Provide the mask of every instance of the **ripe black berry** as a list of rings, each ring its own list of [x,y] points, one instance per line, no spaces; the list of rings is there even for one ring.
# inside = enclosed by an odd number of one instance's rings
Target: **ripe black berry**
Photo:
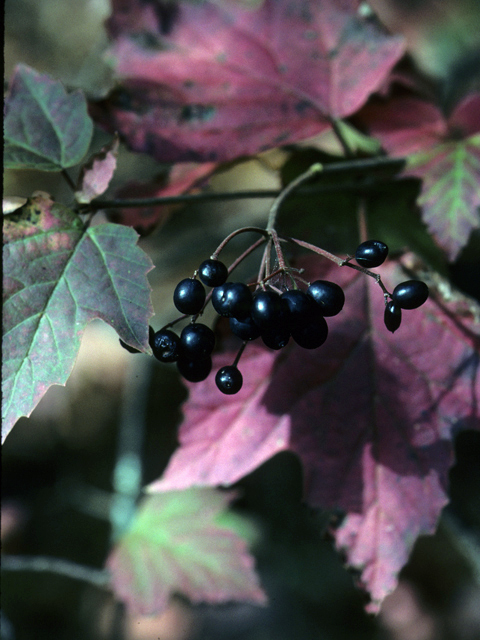
[[[384,323],[387,329],[393,333],[398,329],[401,323],[401,308],[394,303],[393,301],[389,301],[385,306],[384,317]]]
[[[236,318],[230,318],[229,322],[232,333],[243,340],[247,340],[249,341],[254,340],[261,336],[261,330],[251,317],[252,316],[248,316],[240,321]]]
[[[392,294],[392,299],[401,309],[414,309],[419,307],[427,300],[429,293],[428,287],[424,282],[416,280],[410,280],[399,284],[395,288]]]
[[[317,280],[310,285],[307,290],[307,294],[313,298],[320,307],[323,316],[328,317],[337,315],[343,308],[345,300],[345,296],[343,290],[338,284],[324,280]]]
[[[206,285],[210,287],[216,287],[224,284],[228,276],[228,270],[224,263],[218,260],[212,259],[207,259],[199,266],[198,274],[201,281]]]
[[[322,345],[326,340],[328,333],[328,327],[323,315],[317,315],[317,317],[310,320],[302,326],[292,328],[292,337],[297,344],[302,347],[308,349],[315,349]]]
[[[360,266],[367,268],[374,268],[380,266],[385,260],[388,254],[388,248],[386,244],[377,240],[367,240],[358,246],[355,253],[355,259]]]
[[[207,326],[201,323],[191,323],[182,330],[180,337],[180,348],[182,357],[190,359],[200,359],[210,355],[215,345],[215,337],[213,331]]]
[[[176,364],[179,372],[187,381],[194,382],[199,382],[205,380],[210,373],[212,366],[212,360],[210,356],[193,360],[183,357],[179,357]]]
[[[221,367],[215,377],[215,381],[218,388],[222,393],[230,395],[235,394],[240,390],[243,384],[243,376],[236,366],[232,365]]]
[[[282,300],[279,294],[270,290],[259,290],[254,294],[250,312],[253,320],[262,330],[267,330],[272,329],[280,324],[286,324],[288,315],[288,306],[286,302]]]
[[[249,316],[250,308],[252,301],[252,293],[246,284],[239,282],[235,283],[226,283],[214,288],[212,294],[212,304],[215,310],[219,315],[227,317],[234,317],[240,319]]]
[[[268,347],[275,350],[278,350],[286,346],[289,340],[291,335],[289,327],[284,324],[280,324],[279,326],[268,330],[262,331],[261,336],[263,343]]]
[[[180,348],[180,339],[178,335],[172,331],[167,329],[161,329],[154,334],[150,344],[155,357],[162,362],[173,362],[178,359]]]
[[[173,298],[175,306],[181,313],[191,315],[196,314],[200,312],[204,304],[206,296],[205,290],[201,282],[193,278],[188,278],[179,282],[175,289]]]
[[[289,326],[291,327],[305,323],[308,318],[313,315],[315,303],[311,296],[300,290],[295,289],[284,292],[281,296],[282,300],[286,302],[289,310]]]

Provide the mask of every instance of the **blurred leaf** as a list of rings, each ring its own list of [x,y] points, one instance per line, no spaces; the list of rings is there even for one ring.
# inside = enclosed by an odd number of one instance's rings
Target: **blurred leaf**
[[[328,116],[340,118],[355,112],[382,83],[403,52],[403,39],[383,33],[379,27],[360,17],[356,0],[292,3],[285,0],[265,0],[257,10],[248,9],[236,3],[222,2],[180,2],[168,10],[137,0],[127,3],[116,0],[107,26],[114,43],[109,52],[122,85],[105,101],[92,105],[93,116],[108,130],[119,130],[133,149],[151,154],[162,162],[205,161],[223,161],[310,137],[330,126]]]
[[[24,65],[18,65],[15,70],[5,105],[4,136],[5,136],[4,163],[6,168],[28,168],[46,171],[58,171],[79,164],[87,152],[93,132],[93,123],[88,115],[85,98],[80,90],[67,94],[61,82],[53,80],[46,74],[41,74]]]
[[[338,317],[328,318],[329,338],[319,350],[307,351],[292,343],[280,353],[250,343],[239,362],[245,384],[237,395],[225,397],[218,392],[212,375],[204,382],[189,386],[190,396],[184,407],[184,420],[179,433],[180,445],[161,479],[149,486],[152,491],[167,491],[198,485],[230,485],[245,476],[279,451],[289,449],[298,454],[304,467],[305,497],[314,506],[344,511],[345,519],[334,533],[338,547],[346,553],[348,564],[362,571],[362,581],[372,597],[373,610],[395,586],[397,577],[418,535],[433,532],[441,509],[447,501],[447,473],[452,460],[452,433],[463,428],[480,428],[479,330],[466,302],[448,306],[431,298],[419,309],[403,312],[402,327],[392,336],[383,324],[384,296],[374,280],[347,268],[340,269],[320,260],[302,262],[307,280],[322,278],[336,281],[345,289],[346,307]],[[389,290],[407,277],[397,262],[382,266],[381,276]],[[214,359],[214,369],[231,362],[238,347],[232,340]]]
[[[254,567],[253,557],[248,553],[245,540],[237,533],[237,529],[252,529],[242,517],[236,516],[231,522],[225,512],[232,496],[212,489],[193,488],[182,491],[174,491],[145,497],[131,526],[107,559],[107,568],[112,572],[112,586],[118,597],[125,602],[134,615],[148,615],[161,613],[166,607],[172,594],[181,593],[195,603],[201,602],[220,603],[232,600],[253,602],[259,604],[265,603],[266,597],[258,582]]]
[[[4,222],[4,248],[3,252],[4,296],[3,300],[2,441],[20,416],[28,416],[51,385],[65,383],[72,369],[86,324],[96,318],[102,319],[114,328],[125,343],[149,354],[148,321],[153,314],[150,298],[150,289],[146,275],[153,265],[145,253],[136,245],[137,235],[132,229],[107,223],[86,229],[76,214],[42,194],[32,197],[18,213],[11,214]]]

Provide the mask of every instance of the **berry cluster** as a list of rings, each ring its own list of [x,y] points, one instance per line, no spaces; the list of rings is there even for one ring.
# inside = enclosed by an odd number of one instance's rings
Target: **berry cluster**
[[[324,343],[328,334],[327,317],[335,316],[342,310],[345,300],[344,292],[338,284],[325,280],[319,280],[309,283],[293,275],[293,269],[283,266],[276,272],[284,276],[279,289],[272,282],[274,273],[259,280],[254,291],[245,283],[227,281],[229,270],[215,255],[205,260],[191,278],[182,279],[176,286],[173,297],[175,307],[184,315],[179,320],[191,315],[191,320],[179,335],[169,328],[175,321],[150,336],[150,344],[155,357],[163,362],[175,362],[180,373],[187,381],[198,382],[207,378],[213,368],[211,355],[215,345],[215,337],[212,329],[196,320],[210,300],[218,315],[229,319],[230,331],[244,342],[232,365],[224,366],[216,373],[215,380],[218,389],[225,394],[235,394],[242,388],[243,378],[237,365],[247,342],[260,338],[267,347],[277,350],[286,346],[290,338],[304,349],[316,349]],[[382,241],[370,240],[359,245],[355,253],[356,266],[350,263],[351,255],[345,260],[335,259],[340,266],[349,266],[374,277],[383,290],[385,299],[384,324],[393,333],[400,327],[402,309],[415,309],[425,302],[428,296],[428,286],[414,279],[398,284],[391,295],[385,288],[380,278],[368,270],[382,265],[388,254],[388,247]],[[297,286],[300,281],[306,285],[305,291]],[[208,296],[204,286],[212,288]]]

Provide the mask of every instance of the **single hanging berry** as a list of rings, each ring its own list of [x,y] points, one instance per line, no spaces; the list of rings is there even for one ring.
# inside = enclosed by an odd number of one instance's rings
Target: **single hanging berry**
[[[355,253],[355,261],[361,266],[367,268],[374,268],[380,266],[385,260],[388,254],[388,248],[386,244],[378,240],[367,240],[358,246]]]
[[[238,368],[234,365],[229,365],[221,368],[217,373],[215,377],[215,382],[219,390],[223,393],[229,395],[236,394],[241,388],[243,384],[243,377]]]
[[[225,264],[218,260],[214,259],[207,259],[199,266],[198,274],[201,281],[206,285],[210,287],[216,287],[225,283],[228,276],[228,270]]]
[[[193,278],[186,278],[178,283],[175,289],[173,297],[174,305],[181,313],[189,315],[194,315],[200,312],[205,302],[206,294],[205,290],[201,282]]]
[[[399,284],[395,288],[392,294],[392,299],[398,307],[408,310],[418,308],[427,300],[429,293],[428,287],[424,282],[416,280],[410,280]]]
[[[401,308],[392,301],[388,301],[385,307],[384,316],[384,323],[386,327],[390,332],[394,333],[399,327],[401,323]]]

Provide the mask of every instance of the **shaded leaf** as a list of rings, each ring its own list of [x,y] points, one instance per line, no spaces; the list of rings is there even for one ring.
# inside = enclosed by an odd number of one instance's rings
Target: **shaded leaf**
[[[148,353],[148,320],[153,314],[150,298],[150,288],[145,274],[153,267],[145,253],[136,246],[137,234],[132,229],[112,224],[93,226],[85,230],[80,220],[72,211],[41,194],[34,197],[17,213],[11,214],[4,222],[4,245],[3,256],[4,286],[3,299],[2,440],[6,437],[18,418],[29,415],[49,387],[54,384],[65,384],[73,366],[85,326],[92,319],[99,318],[111,325],[126,344]]]
[[[222,161],[313,136],[329,126],[328,116],[340,118],[355,112],[381,84],[403,52],[403,39],[384,34],[380,29],[357,15],[357,1],[315,3],[304,0],[294,3],[283,0],[265,0],[257,11],[227,2],[180,3],[169,11],[138,0],[126,4],[116,0],[108,26],[114,41],[110,51],[122,86],[106,100],[92,107],[92,113],[106,128],[119,130],[133,149],[150,153],[162,161]]]
[[[405,173],[423,179],[422,190],[418,202],[422,209],[422,217],[435,239],[453,262],[467,242],[472,231],[480,226],[480,117],[480,94],[476,93],[468,96],[459,104],[449,118],[445,118],[436,106],[412,96],[401,96],[382,103],[378,101],[364,108],[358,119],[369,128],[370,133],[378,138],[386,150],[393,155],[409,157]]]
[[[24,65],[17,65],[12,79],[10,91],[5,104],[4,134],[5,138],[4,155],[4,163],[6,168],[28,168],[46,171],[59,171],[77,164],[82,160],[88,149],[93,131],[93,123],[87,112],[85,96],[78,90],[68,95],[61,83]]]
[[[231,496],[214,490],[197,488],[148,496],[144,499],[129,529],[109,556],[107,566],[112,574],[112,585],[117,596],[127,604],[132,613],[145,615],[163,612],[172,594],[181,593],[193,602],[221,603],[232,600],[264,603],[266,599],[254,570],[254,559],[248,552],[246,542],[236,531],[239,523],[244,530],[248,523],[238,517],[235,523],[230,521],[226,510]]]
[[[83,204],[87,204],[106,191],[113,176],[116,167],[119,144],[118,135],[115,135],[111,143],[107,144],[87,162],[82,168],[77,183],[77,190],[75,194],[76,201]]]
[[[239,365],[245,385],[236,396],[223,397],[216,388],[213,374],[204,382],[189,386],[190,396],[184,407],[184,419],[179,432],[180,445],[161,479],[150,486],[151,491],[179,489],[195,485],[230,485],[278,452],[288,449],[297,453],[303,462],[306,500],[313,505],[342,511],[346,516],[335,533],[337,547],[345,551],[348,564],[362,571],[362,581],[371,595],[374,609],[395,586],[396,578],[419,534],[433,532],[440,511],[447,500],[447,473],[452,460],[452,434],[462,428],[480,428],[479,404],[480,396],[478,325],[474,325],[467,306],[456,319],[454,311],[429,300],[418,310],[403,312],[402,325],[393,337],[383,325],[384,297],[374,280],[352,270],[313,262],[305,263],[307,279],[325,278],[336,281],[345,289],[346,303],[341,315],[328,319],[329,337],[321,349],[308,351],[291,344],[280,353],[249,343]],[[389,290],[407,278],[397,263],[382,265],[382,276]],[[238,345],[215,357],[214,370],[232,361]]]

